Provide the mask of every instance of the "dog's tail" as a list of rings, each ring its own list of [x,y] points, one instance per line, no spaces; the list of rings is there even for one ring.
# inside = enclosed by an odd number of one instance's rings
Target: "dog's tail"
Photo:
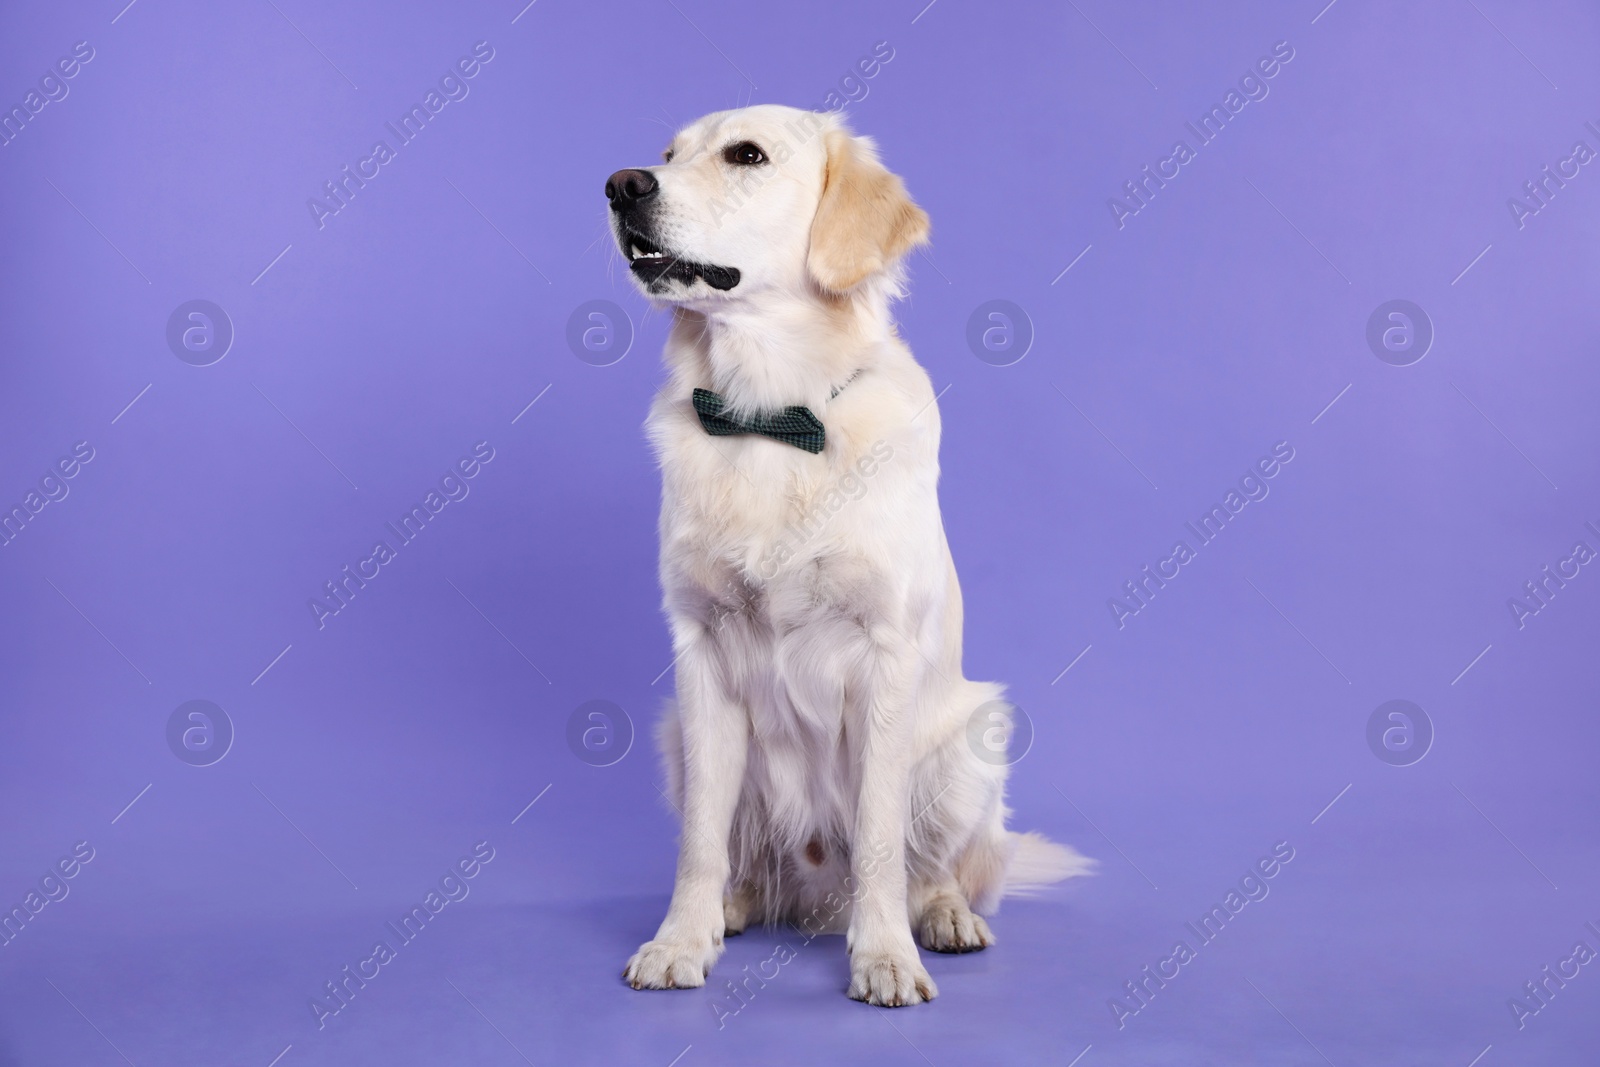
[[[1070,878],[1094,873],[1098,861],[1081,854],[1069,847],[1049,840],[1036,832],[1008,832],[1009,855],[1005,869],[1003,896],[1029,896],[1048,886]]]
[[[1051,841],[1037,833],[1006,831],[1003,826],[1004,813],[999,811],[991,833],[982,834],[966,851],[957,863],[956,878],[972,908],[982,914],[992,914],[1004,896],[1026,897],[1060,881],[1094,872],[1098,862],[1066,846]]]

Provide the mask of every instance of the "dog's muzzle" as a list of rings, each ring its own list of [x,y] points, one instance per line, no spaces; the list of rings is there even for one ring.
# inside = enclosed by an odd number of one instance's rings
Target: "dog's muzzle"
[[[736,268],[693,262],[664,248],[652,235],[655,228],[651,223],[650,215],[660,184],[649,171],[631,168],[617,171],[609,177],[605,185],[605,193],[618,224],[620,246],[635,277],[652,289],[666,280],[676,280],[688,286],[698,277],[714,289],[727,292],[738,284],[741,276]]]

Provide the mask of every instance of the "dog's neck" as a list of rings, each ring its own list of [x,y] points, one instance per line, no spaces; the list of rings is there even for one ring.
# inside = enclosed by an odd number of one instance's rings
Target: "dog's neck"
[[[707,310],[676,309],[666,355],[681,388],[706,387],[722,395],[732,410],[748,413],[800,405],[821,414],[832,395],[857,373],[868,369],[894,335],[886,297],[873,291],[835,300],[815,294],[769,292]]]

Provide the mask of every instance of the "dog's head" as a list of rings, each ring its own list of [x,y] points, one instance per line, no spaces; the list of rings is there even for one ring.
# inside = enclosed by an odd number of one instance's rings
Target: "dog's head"
[[[928,216],[911,200],[900,179],[879,164],[871,140],[851,135],[835,116],[772,105],[709,114],[677,133],[665,152],[663,165],[617,171],[605,183],[613,231],[636,283],[654,300],[699,307],[740,300],[773,288],[838,298],[874,277],[891,276],[905,253],[928,239]]]

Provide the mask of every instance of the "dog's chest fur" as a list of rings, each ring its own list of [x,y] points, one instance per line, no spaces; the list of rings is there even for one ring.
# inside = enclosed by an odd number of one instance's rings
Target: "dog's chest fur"
[[[872,488],[856,469],[861,457],[847,447],[819,456],[757,437],[711,438],[692,426],[664,461],[664,495],[661,521],[663,586],[670,614],[699,624],[721,652],[724,664],[752,698],[775,685],[786,690],[814,687],[817,673],[833,673],[833,685],[842,684],[841,665],[805,651],[818,630],[828,630],[837,648],[840,628],[858,630],[881,612],[887,591],[860,533],[865,498]],[[821,712],[809,705],[801,712]]]
[[[752,740],[745,785],[764,821],[760,834],[779,852],[801,853],[814,838],[837,842],[847,837],[859,788],[857,761],[849,754],[860,729],[862,693],[874,628],[904,616],[886,554],[894,552],[894,515],[909,499],[895,477],[908,462],[903,431],[907,405],[875,395],[887,388],[883,381],[863,381],[857,393],[821,412],[830,442],[822,456],[756,436],[710,437],[679,404],[659,402],[650,423],[662,463],[661,570],[665,605],[676,629],[692,626],[709,645],[727,690],[747,713]]]

